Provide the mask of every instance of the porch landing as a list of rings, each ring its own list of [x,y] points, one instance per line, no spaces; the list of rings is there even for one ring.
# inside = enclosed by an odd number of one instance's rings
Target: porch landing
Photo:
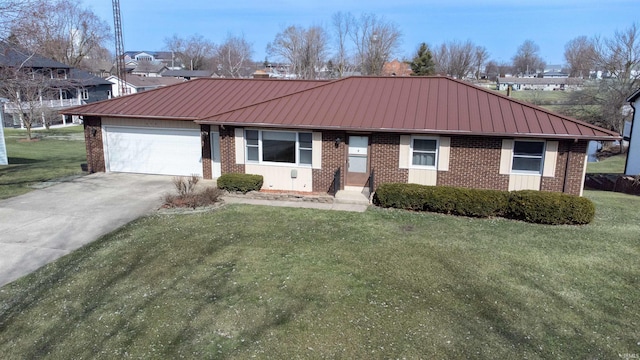
[[[369,205],[370,201],[369,193],[368,189],[357,187],[353,187],[345,186],[345,189],[338,191],[335,195],[334,203],[348,204]]]

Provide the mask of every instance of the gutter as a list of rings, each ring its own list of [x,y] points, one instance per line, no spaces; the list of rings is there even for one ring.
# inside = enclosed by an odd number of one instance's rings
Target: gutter
[[[627,157],[625,161],[624,175],[628,174],[627,173],[629,158],[629,153],[631,149],[631,139],[633,138],[633,134],[635,125],[636,115],[637,110],[635,106],[634,107],[634,102],[630,102],[630,106],[632,107],[633,111],[631,126],[629,137],[629,147],[627,150]],[[621,142],[621,148],[622,146],[622,140]]]

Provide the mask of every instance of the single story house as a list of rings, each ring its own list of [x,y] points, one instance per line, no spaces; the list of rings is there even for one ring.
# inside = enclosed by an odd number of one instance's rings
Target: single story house
[[[165,86],[176,84],[184,81],[185,80],[168,77],[149,77],[131,74],[126,76],[124,85],[125,89],[125,94],[120,94],[121,90],[119,84],[119,78],[115,75],[111,75],[105,79],[112,84],[111,93],[113,97],[116,97],[127,94],[133,94]]]
[[[633,176],[640,175],[640,124],[640,114],[638,110],[640,107],[640,88],[627,98],[627,100],[633,109],[633,119],[631,123],[631,128],[629,138],[629,144],[624,174],[626,175]]]
[[[498,77],[497,82],[498,90],[505,91],[509,86],[514,90],[541,90],[545,91],[568,90],[580,90],[583,85],[583,80],[578,78],[558,77],[547,77],[541,78],[535,77],[529,78],[507,77]]]
[[[64,110],[66,114],[83,115],[89,171],[111,171],[179,175],[197,174],[207,179],[215,178],[225,173],[248,173],[264,175],[264,190],[328,193],[337,185],[341,189],[374,189],[382,182],[401,182],[505,190],[529,189],[582,194],[586,163],[587,145],[590,140],[617,140],[621,137],[613,132],[448,77],[349,77],[333,81],[321,81],[249,79],[199,79],[142,93]]]

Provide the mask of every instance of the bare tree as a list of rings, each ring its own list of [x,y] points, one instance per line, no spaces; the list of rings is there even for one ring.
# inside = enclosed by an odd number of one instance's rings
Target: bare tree
[[[565,46],[564,58],[569,66],[570,76],[583,78],[589,75],[590,70],[594,70],[596,57],[594,43],[585,36],[579,36],[569,41]]]
[[[346,72],[350,70],[350,63],[349,59],[351,58],[350,51],[348,47],[347,42],[351,29],[354,25],[355,21],[354,17],[349,13],[338,12],[333,14],[332,18],[332,22],[336,48],[336,52],[332,64],[338,78],[342,78]]]
[[[191,70],[202,70],[211,68],[211,64],[210,62],[215,52],[216,48],[215,44],[201,35],[195,34],[188,38],[180,38],[175,34],[170,38],[165,38],[165,48],[170,51],[174,52],[178,56],[186,67]]]
[[[52,113],[50,103],[59,97],[60,92],[72,88],[71,80],[61,79],[56,78],[57,73],[51,69],[43,68],[35,69],[27,66],[34,54],[24,53],[24,60],[17,64],[6,64],[0,68],[0,97],[7,98],[7,113],[19,118],[22,125],[26,130],[27,139],[31,140],[31,130],[34,125],[41,123],[48,127]],[[22,51],[14,47],[11,51]]]
[[[488,60],[489,54],[486,48],[482,46],[476,46],[474,52],[474,58],[475,74],[476,80],[480,79],[482,71],[483,71],[483,67]]]
[[[0,40],[5,40],[9,37],[11,28],[14,23],[18,18],[22,16],[22,13],[31,6],[32,1],[28,0],[0,0]]]
[[[524,75],[536,74],[538,70],[544,70],[545,64],[543,60],[539,55],[540,47],[531,40],[525,40],[518,48],[517,52],[512,59],[514,68],[517,73]]]
[[[469,75],[474,69],[476,62],[475,58],[476,52],[476,46],[469,40],[465,42],[454,41],[441,44],[434,53],[434,58],[436,66],[436,72],[454,77],[459,79],[463,79]]]
[[[361,70],[364,75],[381,75],[384,65],[398,48],[401,42],[401,32],[395,23],[388,21],[373,14],[362,14],[358,20],[353,23],[350,29],[350,35],[354,43],[357,54],[357,62]]]
[[[81,67],[83,59],[95,49],[103,47],[111,39],[111,35],[108,24],[90,10],[82,8],[78,2],[71,0],[34,0],[27,11],[22,11],[11,26],[11,36],[22,47],[30,51],[74,67]]]
[[[253,52],[252,46],[243,36],[235,36],[228,34],[225,40],[217,49],[215,53],[214,60],[215,64],[217,64],[217,69],[221,75],[233,77],[234,78],[242,76],[241,72],[251,61],[251,56]]]
[[[612,130],[621,132],[625,121],[630,120],[630,116],[621,111],[626,102],[626,98],[640,86],[640,31],[635,23],[627,29],[615,32],[612,38],[594,38],[595,54],[595,64],[606,72],[605,79],[601,80],[596,102],[601,106],[603,121]]]
[[[289,64],[292,72],[299,78],[308,79],[314,79],[318,77],[320,68],[324,65],[327,57],[328,47],[328,36],[324,28],[317,26],[312,26],[307,29],[297,26],[289,26],[281,32],[277,34],[275,40],[267,45],[267,52],[271,55]]]

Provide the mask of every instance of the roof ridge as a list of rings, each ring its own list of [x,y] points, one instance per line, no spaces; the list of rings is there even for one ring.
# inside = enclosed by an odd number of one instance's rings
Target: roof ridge
[[[444,77],[450,80],[454,81],[460,84],[480,90],[484,92],[498,97],[504,99],[515,102],[521,105],[534,110],[535,111],[540,111],[553,116],[559,117],[565,120],[588,127],[593,130],[605,130],[611,134],[615,136],[620,136],[616,132],[588,123],[584,121],[560,114],[555,112],[530,103],[517,99],[502,94],[458,79],[454,79],[449,77]]]
[[[221,112],[201,117],[195,120],[196,122],[206,120],[212,117],[221,115],[235,111],[266,103],[272,101],[299,94],[307,91],[314,90],[318,88],[326,86],[352,78],[355,78],[350,76],[351,77],[339,78],[341,79],[327,81],[321,80],[296,80],[299,81],[309,81],[314,82],[316,81],[320,83],[319,85],[305,89],[299,90],[294,92],[257,102],[247,105]],[[274,81],[293,81],[291,80],[271,80]],[[251,79],[254,80],[260,80],[264,81],[269,79]]]

